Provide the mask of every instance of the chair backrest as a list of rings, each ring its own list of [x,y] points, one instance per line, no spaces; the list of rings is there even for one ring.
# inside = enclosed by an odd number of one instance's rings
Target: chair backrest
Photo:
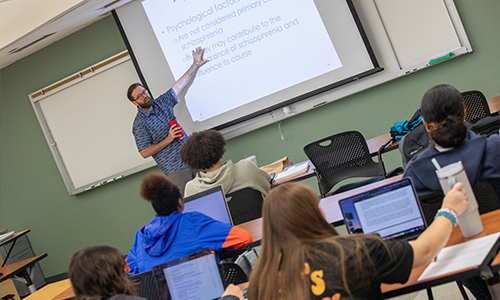
[[[467,91],[461,93],[465,109],[466,109],[466,121],[474,123],[481,119],[490,115],[490,112],[487,100],[483,93],[479,91]]]
[[[228,284],[232,284],[237,285],[243,283],[248,282],[248,278],[244,271],[243,271],[241,267],[234,263],[228,262],[224,262],[219,265],[221,274],[223,274],[224,281]]]
[[[145,298],[149,300],[161,300],[161,296],[159,288],[156,279],[152,273],[152,271],[147,271],[147,272],[136,274],[130,277],[134,283],[136,287],[137,291],[137,296]]]
[[[424,216],[428,226],[432,223],[437,212],[441,207],[444,196],[442,191],[430,191],[432,192],[420,193],[419,192],[418,196]]]
[[[477,200],[480,214],[486,213],[500,208],[500,198],[492,184],[486,181],[477,182],[473,187],[473,190]]]
[[[348,131],[342,133],[336,134],[311,143],[304,147],[304,151],[306,155],[316,168],[320,193],[324,196],[339,182],[347,178],[360,177],[364,177],[385,176],[385,169],[382,161],[374,162],[371,157],[366,141],[361,133],[356,131]]]
[[[245,188],[226,195],[227,198],[230,199],[228,203],[229,209],[233,220],[233,224],[236,225],[260,218],[262,215],[262,210],[263,198],[262,194],[258,191],[254,189],[250,188]]]

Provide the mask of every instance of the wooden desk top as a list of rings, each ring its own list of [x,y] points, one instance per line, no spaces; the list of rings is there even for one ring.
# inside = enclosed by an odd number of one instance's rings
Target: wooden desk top
[[[487,100],[491,115],[492,114],[498,112],[500,112],[500,96],[496,96],[498,97],[491,98]]]
[[[0,242],[0,246],[2,246],[17,239],[26,234],[31,231],[29,230],[31,229],[26,229],[26,230],[14,233],[12,236]]]
[[[446,274],[437,278],[433,278],[420,281],[417,281],[428,265],[427,265],[413,269],[407,283],[403,284],[382,284],[381,287],[384,297],[390,297],[395,296],[425,288],[427,287],[457,280],[460,274],[467,275],[463,273],[470,273],[469,276],[474,276],[475,268],[465,268],[462,270],[455,272]],[[479,238],[500,231],[500,210],[494,211],[481,215],[481,219],[483,224],[483,232],[471,238],[464,238],[458,226],[452,233],[446,245],[447,246],[451,246],[470,240]],[[500,265],[500,255],[497,255],[492,264],[497,270]]]
[[[335,225],[339,225],[343,223],[343,219],[338,203],[341,200],[356,194],[361,193],[374,188],[390,183],[395,182],[401,179],[403,175],[399,175],[379,181],[344,192],[320,199],[320,205],[324,212],[327,222]],[[252,237],[253,241],[258,241],[262,239],[262,217],[239,225],[238,226],[248,231]]]
[[[69,289],[70,289],[72,293],[72,288],[71,284],[70,279],[67,279],[49,284],[38,290],[34,293],[23,299],[26,300],[42,300],[53,299],[62,293]],[[71,294],[68,298],[74,297],[74,292],[72,296]],[[59,298],[62,299],[67,299],[65,298]]]
[[[366,141],[371,155],[373,156],[377,155],[379,148],[385,143],[392,138],[389,132],[388,133],[372,138]],[[399,143],[398,141],[390,143],[385,149],[384,152],[386,152],[394,150],[398,148]]]
[[[7,265],[1,268],[0,269],[0,282],[5,280],[23,271],[27,268],[33,265],[42,259],[46,257],[47,257],[47,253],[40,255],[15,263]]]

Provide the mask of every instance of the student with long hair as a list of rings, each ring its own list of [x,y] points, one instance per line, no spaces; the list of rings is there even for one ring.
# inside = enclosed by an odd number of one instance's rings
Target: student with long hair
[[[75,295],[76,300],[95,300],[99,299],[120,300],[144,300],[146,299],[134,296],[136,292],[134,284],[129,278],[124,269],[125,263],[121,253],[115,248],[108,246],[94,246],[85,248],[74,253],[71,259],[68,273]]]
[[[414,157],[405,168],[404,177],[410,177],[415,186],[417,192],[438,191],[442,190],[435,172],[435,167],[431,161],[434,157],[442,167],[461,160],[465,171],[472,186],[479,181],[489,181],[496,188],[496,192],[500,197],[500,135],[494,134],[489,137],[477,135],[473,131],[467,130],[465,123],[465,111],[461,93],[452,86],[443,84],[433,87],[424,94],[421,104],[421,112],[424,124],[430,135],[432,145]]]
[[[323,212],[319,206],[319,198],[311,188],[299,183],[286,183],[271,190],[263,202],[263,225],[262,247],[258,262],[251,275],[248,296],[250,300],[315,299],[383,299],[380,289],[380,283],[402,283],[407,281],[412,269],[430,262],[445,244],[456,222],[456,216],[460,215],[467,207],[467,199],[460,182],[444,197],[442,209],[438,213],[435,220],[416,240],[408,242],[396,241],[384,241],[375,234],[356,234],[348,236],[339,236],[333,227],[325,220]]]

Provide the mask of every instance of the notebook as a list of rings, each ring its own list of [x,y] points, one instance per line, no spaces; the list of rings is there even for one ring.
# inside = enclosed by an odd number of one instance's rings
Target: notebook
[[[224,192],[221,185],[217,186],[201,192],[184,198],[184,212],[192,212],[194,211],[202,213],[216,220],[233,225],[234,225],[231,216],[228,205],[226,201]]]
[[[167,262],[153,267],[152,272],[158,283],[158,287],[163,300],[206,300],[219,299],[224,291],[224,284],[219,270],[215,251],[211,249],[207,249],[202,251]]]
[[[339,201],[339,205],[349,234],[358,233],[377,233],[384,239],[390,239],[394,238],[399,239],[410,240],[415,238],[425,230],[427,226],[417,195],[409,178],[404,178],[402,180],[379,187],[347,198]]]

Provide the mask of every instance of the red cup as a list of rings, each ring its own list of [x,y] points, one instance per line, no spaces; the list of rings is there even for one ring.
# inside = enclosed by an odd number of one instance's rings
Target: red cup
[[[172,120],[167,123],[170,128],[174,125],[176,125],[177,128],[181,128],[181,134],[178,138],[180,139],[184,137],[185,136],[184,131],[183,131],[181,126],[179,124],[176,118]]]

